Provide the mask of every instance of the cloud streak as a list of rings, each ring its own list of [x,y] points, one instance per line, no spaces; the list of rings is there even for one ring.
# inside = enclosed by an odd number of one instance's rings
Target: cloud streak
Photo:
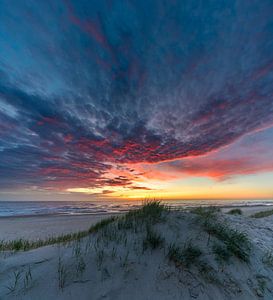
[[[254,1],[247,3],[232,1],[210,1],[204,5],[194,6],[191,1],[172,1],[159,3],[155,1],[100,1],[96,3],[66,0],[40,3],[31,0],[29,5],[0,2],[0,156],[1,188],[28,187],[63,189],[74,187],[95,187],[122,186],[139,189],[134,182],[139,175],[126,170],[126,175],[113,175],[120,166],[138,163],[148,163],[152,164],[202,155],[231,144],[243,136],[273,122],[273,48],[272,41],[273,31],[271,19],[273,9],[271,1]],[[213,162],[200,163],[181,163],[177,166],[196,174],[200,172],[214,172]],[[219,165],[227,175],[234,164],[223,160]],[[243,160],[233,162],[243,170],[246,166]],[[18,25],[17,18],[22,19],[22,24]]]

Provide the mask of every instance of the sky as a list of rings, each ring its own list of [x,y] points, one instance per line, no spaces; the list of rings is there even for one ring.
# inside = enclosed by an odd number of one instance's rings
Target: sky
[[[236,1],[232,0],[185,1],[167,0],[104,0],[96,1],[74,0],[20,1],[0,0],[0,200],[123,199],[155,198],[160,199],[273,199],[273,2],[269,0]]]

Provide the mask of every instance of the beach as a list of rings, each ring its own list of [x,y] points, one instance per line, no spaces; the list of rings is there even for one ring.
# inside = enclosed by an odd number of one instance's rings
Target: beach
[[[273,299],[273,240],[272,235],[273,215],[257,218],[250,217],[255,213],[272,209],[269,207],[241,207],[233,214],[228,213],[235,207],[224,207],[220,209],[209,207],[173,210],[157,203],[152,203],[130,213],[114,214],[115,218],[111,218],[112,214],[73,216],[64,216],[6,217],[0,219],[1,237],[7,241],[16,238],[24,238],[34,240],[84,230],[84,234],[70,238],[61,242],[40,246],[38,244],[2,243],[2,251],[0,251],[0,299],[68,299],[121,300],[126,299],[139,300],[164,299],[235,300],[263,299],[268,300]]]
[[[0,300],[273,300],[273,0],[235,1],[208,1],[104,0],[98,1],[56,0],[0,0]]]
[[[10,240],[21,239],[19,238],[30,240],[45,239],[53,236],[57,236],[70,233],[75,232],[86,230],[91,226],[105,218],[107,218],[114,215],[118,215],[119,213],[114,214],[107,214],[85,215],[49,215],[27,216],[5,217],[0,217],[0,240]]]
[[[43,239],[64,234],[86,230],[92,225],[101,220],[106,218],[124,213],[125,212],[115,213],[94,214],[76,215],[48,215],[26,216],[0,217],[0,240],[12,240],[21,238],[31,240]],[[245,216],[249,216],[259,211],[271,210],[273,206],[240,206],[236,207],[230,206],[221,207],[222,212],[227,212],[231,209],[240,208]]]

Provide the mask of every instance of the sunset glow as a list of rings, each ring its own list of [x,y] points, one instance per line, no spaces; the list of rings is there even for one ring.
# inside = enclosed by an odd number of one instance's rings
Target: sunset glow
[[[62,1],[30,1],[26,5],[19,1],[15,7],[12,0],[0,3],[0,200],[17,200],[24,197],[30,200],[57,199],[139,199],[148,198],[171,199],[273,199],[273,70],[272,17],[268,12],[266,1],[243,2],[223,1],[222,5],[205,4],[196,7],[189,0],[187,5],[182,5],[183,1],[126,1],[121,5],[121,1],[99,1],[95,2],[66,0]]]

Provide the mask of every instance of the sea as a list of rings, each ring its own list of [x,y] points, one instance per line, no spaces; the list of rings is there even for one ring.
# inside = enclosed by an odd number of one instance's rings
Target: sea
[[[143,201],[133,200],[112,201],[110,201],[0,201],[0,217],[23,216],[54,215],[84,215],[109,214],[125,212],[130,210],[139,208],[143,203]],[[222,207],[229,206],[273,206],[273,199],[271,200],[172,200],[160,201],[163,203],[169,205],[172,209],[181,208],[188,208],[200,206],[218,206]]]

